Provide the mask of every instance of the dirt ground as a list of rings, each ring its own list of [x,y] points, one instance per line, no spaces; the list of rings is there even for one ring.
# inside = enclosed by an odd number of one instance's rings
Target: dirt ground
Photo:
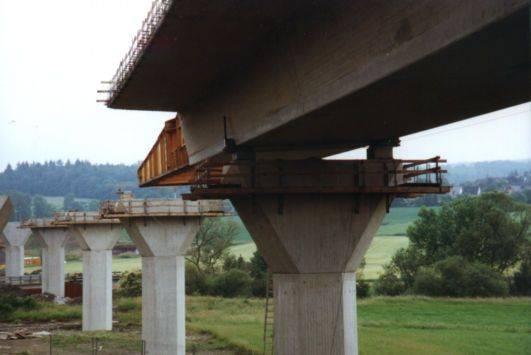
[[[22,329],[30,333],[45,331],[52,333],[60,333],[62,337],[71,337],[72,341],[72,345],[58,345],[53,343],[50,351],[50,337],[46,336],[39,338],[32,338],[12,340],[0,340],[0,355],[50,355],[93,354],[91,342],[85,338],[80,338],[81,330],[81,326],[80,322],[50,322],[46,323],[21,323],[17,324],[7,323],[0,323],[0,332],[13,332]],[[140,349],[136,350],[123,349],[118,346],[110,344],[108,340],[102,339],[98,354],[104,355],[108,354],[119,355],[135,355],[140,354]],[[187,335],[187,340],[195,343],[208,342],[210,336],[205,334],[194,334],[192,335]],[[234,353],[230,351],[195,351],[187,354],[208,355],[226,355]],[[139,330],[131,330],[131,332],[136,334],[140,339],[140,334]],[[79,344],[77,341],[77,336],[79,339]],[[78,347],[74,351],[73,347]]]

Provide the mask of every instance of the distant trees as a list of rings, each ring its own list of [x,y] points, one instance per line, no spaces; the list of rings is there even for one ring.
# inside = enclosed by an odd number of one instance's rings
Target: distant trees
[[[32,212],[33,217],[39,218],[43,218],[52,217],[55,211],[55,210],[52,205],[47,202],[42,196],[38,195],[33,198],[32,206],[33,212],[33,214]]]
[[[119,189],[132,191],[134,195],[141,198],[146,197],[172,197],[175,189],[167,188],[157,188],[139,189],[136,172],[138,165],[130,165],[92,164],[87,161],[77,160],[73,163],[69,161],[65,163],[59,161],[48,161],[44,163],[37,163],[19,162],[14,169],[11,165],[7,166],[4,172],[0,173],[0,194],[9,191],[16,191],[33,196],[39,194],[45,196],[65,196],[70,193],[79,198],[104,199],[111,199],[116,197],[115,192]]]
[[[16,191],[11,190],[6,192],[8,196],[9,196],[14,208],[14,211],[11,217],[10,221],[21,221],[25,219],[30,218],[32,214],[32,198],[27,194]]]
[[[63,210],[66,211],[82,211],[84,210],[83,205],[75,200],[75,197],[71,192],[64,197],[63,204]]]
[[[484,295],[489,292],[493,295],[503,295],[508,286],[507,280],[501,278],[508,270],[523,262],[523,255],[530,243],[531,207],[514,201],[506,194],[494,192],[484,194],[478,197],[466,197],[455,200],[437,210],[421,209],[417,220],[408,229],[407,234],[410,240],[408,248],[399,250],[394,256],[375,286],[376,291],[383,294],[397,294],[409,290],[420,293],[452,296],[457,295]],[[476,283],[482,278],[483,289]],[[506,283],[503,288],[499,283]]]

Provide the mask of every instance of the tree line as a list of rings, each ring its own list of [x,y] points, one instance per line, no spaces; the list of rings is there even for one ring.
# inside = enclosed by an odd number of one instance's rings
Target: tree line
[[[408,229],[409,246],[400,250],[394,255],[390,264],[385,267],[385,271],[375,283],[375,293],[384,295],[419,294],[434,296],[473,297],[520,295],[531,295],[531,205],[518,202],[507,194],[499,192],[491,192],[476,196],[466,196],[453,200],[436,210],[424,208],[420,210],[418,218]]]

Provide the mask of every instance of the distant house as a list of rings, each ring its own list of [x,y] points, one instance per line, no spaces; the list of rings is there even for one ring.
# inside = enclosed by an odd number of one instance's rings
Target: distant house
[[[450,195],[455,197],[463,194],[463,187],[459,185],[453,185],[450,191]]]
[[[481,187],[477,185],[466,185],[468,186],[463,186],[462,190],[462,194],[471,195],[480,195],[481,193]]]

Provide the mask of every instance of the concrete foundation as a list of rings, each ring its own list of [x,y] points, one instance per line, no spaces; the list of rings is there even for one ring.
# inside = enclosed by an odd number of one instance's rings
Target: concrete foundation
[[[9,222],[1,233],[0,231],[0,238],[5,242],[6,262],[6,276],[11,277],[19,277],[24,275],[24,246],[26,242],[31,234],[31,231],[27,229],[19,229],[19,223],[15,222]]]
[[[78,242],[83,252],[83,312],[82,327],[83,331],[112,330],[112,249],[120,237],[120,226],[111,224],[88,224],[83,226],[73,226],[69,229]]]
[[[142,339],[146,342],[146,353],[163,355],[176,354],[185,354],[185,263],[184,256],[200,226],[200,217],[172,217],[160,218],[147,217],[143,218],[127,218],[122,220],[123,225],[135,243],[142,256]]]
[[[42,253],[42,292],[52,294],[60,298],[64,297],[65,274],[64,270],[65,254],[65,244],[69,234],[68,228],[32,228],[33,233],[41,240],[43,246]]]
[[[356,308],[356,291],[355,272],[371,242],[386,212],[386,197],[377,195],[287,195],[280,199],[276,196],[257,196],[253,199],[233,199],[233,204],[267,262],[273,274],[275,311],[274,324],[274,346],[276,354],[358,354]]]

